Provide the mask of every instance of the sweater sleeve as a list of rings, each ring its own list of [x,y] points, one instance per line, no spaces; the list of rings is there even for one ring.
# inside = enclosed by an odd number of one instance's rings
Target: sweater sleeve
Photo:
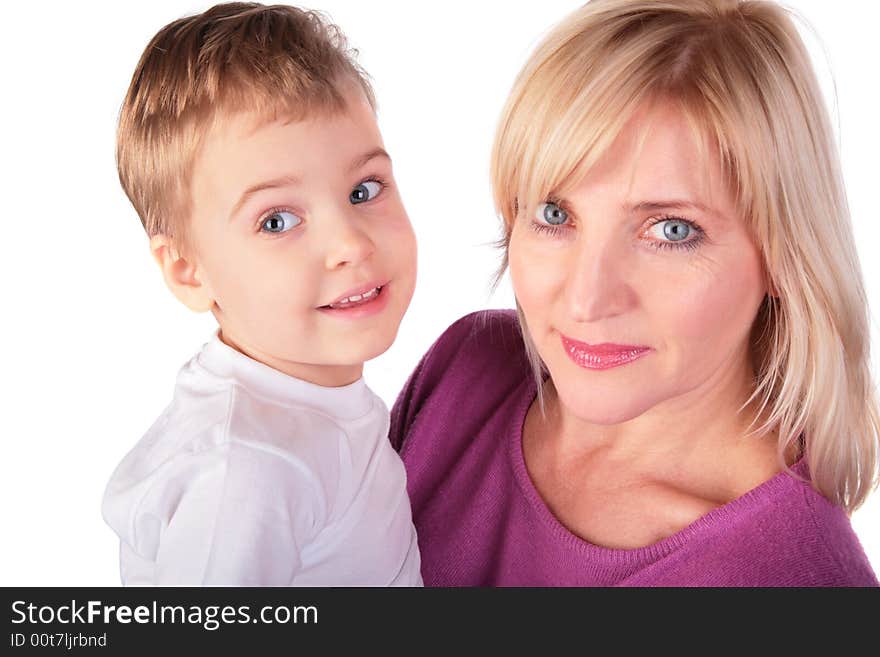
[[[287,456],[239,443],[227,445],[222,458],[214,454],[210,463],[201,462],[196,478],[183,478],[180,486],[167,482],[158,506],[166,508],[166,519],[157,545],[155,583],[165,585],[220,585],[275,586],[290,585],[301,566],[301,552],[313,536],[321,514],[320,488],[309,471]]]

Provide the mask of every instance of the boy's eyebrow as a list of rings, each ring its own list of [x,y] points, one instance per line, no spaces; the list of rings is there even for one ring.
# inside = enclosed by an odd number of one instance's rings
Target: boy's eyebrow
[[[230,218],[235,217],[246,201],[252,196],[258,192],[268,189],[295,185],[299,183],[299,178],[292,176],[284,176],[275,179],[255,184],[244,191],[239,199],[233,207],[230,214]]]
[[[233,207],[230,213],[230,218],[235,217],[241,208],[247,201],[252,196],[258,192],[270,189],[295,185],[299,183],[300,179],[294,176],[284,176],[275,179],[258,183],[245,190]],[[362,167],[370,161],[379,157],[383,157],[391,161],[391,159],[387,152],[380,146],[355,159],[350,167],[350,171],[354,171]]]
[[[378,157],[383,157],[391,161],[389,154],[381,147],[377,147],[354,160],[349,170],[352,172],[362,167],[370,161]]]

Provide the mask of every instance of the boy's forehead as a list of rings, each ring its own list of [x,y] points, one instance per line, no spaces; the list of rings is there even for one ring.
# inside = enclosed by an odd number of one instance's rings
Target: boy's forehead
[[[251,111],[217,112],[203,139],[192,168],[193,202],[206,202],[213,205],[228,193],[283,176],[293,178],[314,173],[323,177],[348,171],[365,153],[384,150],[374,111],[365,97],[348,98],[342,110],[315,110],[308,113]]]
[[[259,132],[274,124],[285,126],[301,123],[311,123],[330,120],[339,116],[343,112],[336,110],[321,112],[289,111],[274,109],[264,111],[258,110],[247,110],[231,112],[218,112],[206,135],[206,139],[215,141],[222,144],[227,144],[233,140],[243,141],[256,137]]]
[[[363,92],[358,89],[349,88],[342,97],[344,102],[338,105],[324,105],[311,107],[295,101],[286,102],[277,101],[266,107],[261,107],[258,102],[256,109],[246,108],[219,108],[214,114],[205,132],[204,142],[214,141],[227,144],[230,140],[247,140],[254,137],[263,129],[274,124],[285,126],[294,124],[317,125],[323,123],[336,123],[347,118],[367,124],[375,124],[376,119],[374,111]]]

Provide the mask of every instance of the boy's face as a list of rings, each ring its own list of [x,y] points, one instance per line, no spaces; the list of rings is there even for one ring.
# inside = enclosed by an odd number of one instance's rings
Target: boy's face
[[[347,93],[347,110],[334,116],[318,115],[299,122],[258,123],[255,115],[240,115],[221,121],[208,135],[193,171],[190,239],[198,277],[212,298],[223,340],[249,356],[288,374],[323,385],[344,385],[360,377],[363,362],[381,354],[391,345],[414,290],[416,274],[416,239],[397,190],[373,111],[359,90]]]

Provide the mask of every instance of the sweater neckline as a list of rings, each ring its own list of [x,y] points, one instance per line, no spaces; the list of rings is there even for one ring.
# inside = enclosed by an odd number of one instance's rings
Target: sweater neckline
[[[216,331],[210,341],[204,345],[196,360],[203,369],[220,378],[233,380],[247,390],[282,405],[306,407],[339,420],[350,421],[364,417],[373,409],[373,397],[363,377],[348,385],[336,387],[321,386],[289,375],[253,359],[225,344]]]
[[[537,395],[537,387],[532,377],[527,377],[522,386],[522,396],[518,406],[512,416],[512,425],[507,433],[511,438],[509,445],[509,454],[515,479],[524,497],[540,519],[555,536],[573,548],[589,556],[594,563],[601,563],[607,566],[631,566],[654,561],[684,546],[691,540],[714,529],[726,520],[737,517],[798,484],[797,480],[784,470],[733,500],[711,510],[691,523],[672,534],[646,546],[635,548],[612,548],[594,544],[571,531],[553,514],[537,490],[527,470],[522,449],[524,424],[527,413]],[[802,457],[789,468],[799,477],[807,477],[806,461]]]

